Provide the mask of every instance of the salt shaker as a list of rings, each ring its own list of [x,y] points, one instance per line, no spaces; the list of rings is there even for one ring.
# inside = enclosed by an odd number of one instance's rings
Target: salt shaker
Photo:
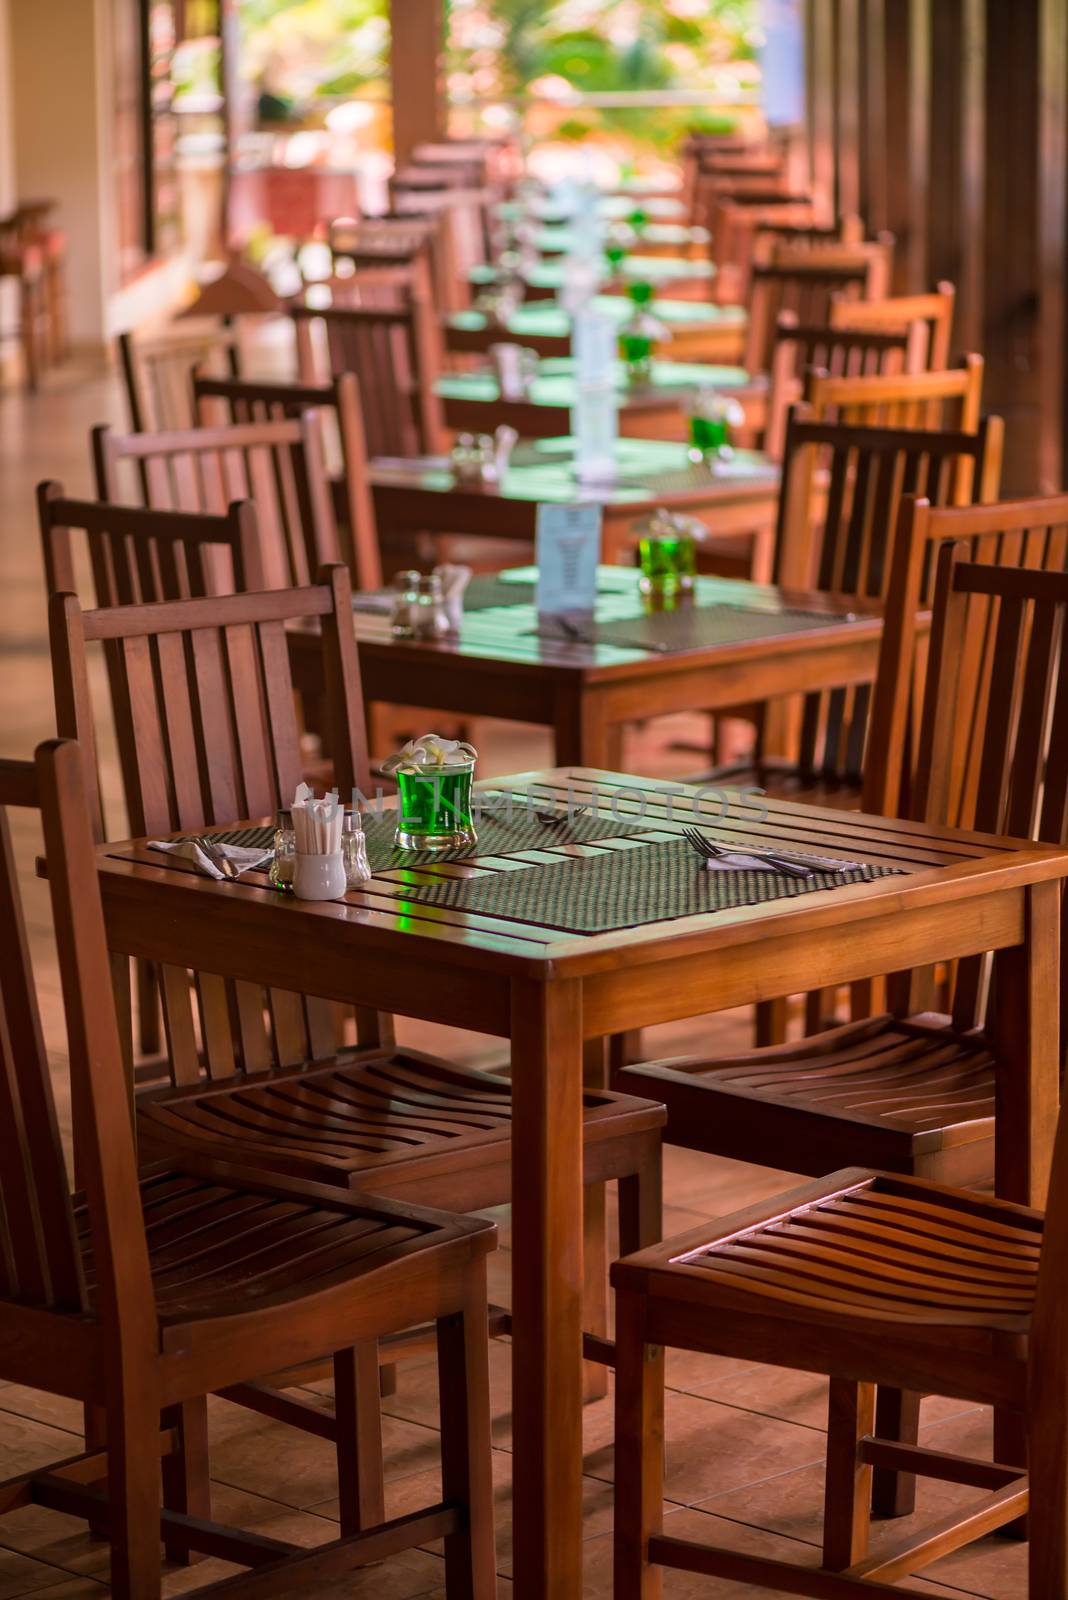
[[[409,638],[413,636],[414,628],[414,614],[418,599],[420,575],[416,570],[399,572],[394,579],[394,592],[392,602],[390,619],[392,636],[396,638]]]
[[[426,640],[434,640],[447,634],[451,630],[445,607],[441,578],[436,574],[420,577],[416,602],[412,614],[414,638]]]
[[[269,870],[269,880],[273,888],[285,891],[292,889],[296,847],[295,833],[293,828],[291,815],[288,810],[280,810],[277,815],[273,843],[274,854]]]
[[[343,819],[341,842],[341,852],[346,878],[346,886],[351,889],[358,887],[372,877],[360,813],[355,810],[346,810]]]

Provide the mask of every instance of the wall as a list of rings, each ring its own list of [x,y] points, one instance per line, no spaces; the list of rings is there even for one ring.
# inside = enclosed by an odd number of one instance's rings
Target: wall
[[[9,0],[0,0],[0,216],[7,214],[13,207],[16,195],[14,153],[14,113],[10,64],[9,11]],[[17,298],[14,284],[0,281],[0,335],[13,326],[17,315]],[[13,351],[0,342],[0,371],[5,360],[13,361]]]
[[[76,344],[100,345],[106,337],[108,300],[113,288],[110,163],[108,147],[109,0],[9,0],[14,92],[15,177],[20,196],[50,196],[59,201],[59,220],[68,237],[71,334]]]

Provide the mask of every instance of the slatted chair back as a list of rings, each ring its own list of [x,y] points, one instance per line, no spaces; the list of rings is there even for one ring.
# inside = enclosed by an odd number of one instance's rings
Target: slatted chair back
[[[952,283],[943,280],[932,293],[890,297],[872,297],[861,300],[852,297],[838,296],[832,298],[829,319],[834,326],[872,331],[899,331],[918,321],[924,321],[929,327],[929,345],[928,364],[932,369],[943,370],[949,367],[955,299],[955,289]]]
[[[820,418],[868,426],[944,428],[973,433],[980,421],[984,364],[982,356],[973,352],[949,370],[863,376],[835,375],[813,368],[805,374],[804,397],[814,414]]]
[[[821,589],[866,600],[885,599],[891,567],[891,538],[903,494],[925,495],[936,504],[994,500],[1001,477],[1001,419],[987,419],[976,433],[862,427],[815,421],[800,407],[793,409],[788,420],[778,521],[775,582],[790,589]],[[807,781],[859,783],[864,766],[872,697],[868,684],[807,694],[803,698],[797,732],[799,771]]]
[[[472,269],[489,263],[493,254],[492,208],[495,200],[493,191],[481,188],[441,191],[401,191],[394,194],[392,216],[397,219],[419,219],[437,224],[438,240],[436,268],[447,268],[455,274],[452,285],[442,282],[438,273],[434,272],[438,307],[444,311],[459,309],[469,301],[468,282]]]
[[[35,1348],[40,1351],[41,1378],[54,1374],[57,1356],[43,1312],[66,1312],[63,1351],[74,1353],[79,1332],[97,1316],[114,1331],[121,1324],[128,1352],[147,1357],[159,1346],[156,1317],[139,1196],[134,1142],[114,1008],[102,911],[83,783],[83,762],[76,746],[55,741],[39,746],[33,762],[0,761],[0,913],[8,935],[0,982],[0,1343],[30,1372]],[[78,1237],[42,1037],[8,818],[14,808],[39,809],[65,1012],[77,1165],[88,1209],[88,1237]]]
[[[38,773],[31,762],[0,761],[0,915],[5,932],[5,959],[0,965],[0,1303],[75,1312],[87,1309],[87,1298],[46,1056],[8,814],[9,808],[37,808],[40,803]]]
[[[341,553],[356,589],[380,588],[383,580],[381,555],[373,502],[367,474],[367,449],[358,382],[352,373],[343,373],[327,384],[277,383],[212,377],[194,373],[193,390],[199,420],[206,425],[228,422],[239,425],[295,419],[311,409],[333,424],[342,477],[345,507],[338,526]]]
[[[786,230],[820,230],[837,236],[837,224],[821,224],[816,208],[810,203],[741,204],[729,199],[720,199],[716,203],[706,225],[710,235],[711,257],[718,269],[713,292],[717,302],[725,304],[748,304],[751,268],[755,259],[767,259],[758,249],[757,241],[774,234],[788,237]]]
[[[93,586],[93,604],[98,607],[132,605],[263,588],[258,526],[254,505],[249,501],[235,501],[222,516],[149,510],[67,498],[60,483],[47,481],[38,486],[37,503],[48,592],[78,592],[73,534],[84,534]]]
[[[440,401],[433,389],[438,370],[434,355],[432,329],[428,321],[429,307],[413,298],[406,307],[394,309],[360,308],[297,309],[293,312],[301,355],[301,376],[304,381],[317,381],[312,344],[313,326],[318,321],[324,332],[332,375],[354,373],[358,381],[369,456],[407,457],[436,452],[443,442],[443,421]]]
[[[1068,569],[1068,494],[964,507],[936,506],[927,497],[905,496],[899,511],[887,591],[887,612],[872,716],[881,734],[865,773],[864,809],[897,810],[898,796],[886,788],[881,776],[884,764],[907,774],[915,768],[920,793],[927,787],[930,757],[917,737],[922,725],[926,646],[917,629],[917,615],[933,594],[933,575],[941,552],[949,546],[964,553],[969,562],[1000,568],[1022,568],[1059,573]],[[970,701],[952,727],[952,745],[938,781],[937,801],[947,820],[960,827],[981,826],[974,822],[979,791],[982,744],[994,672],[996,609],[985,594],[977,592],[972,600],[953,600],[954,663],[930,669],[947,681],[951,671],[957,674],[959,700],[966,689]]]
[[[841,293],[860,299],[870,293],[883,268],[878,257],[858,257],[850,262],[829,262],[797,251],[791,260],[756,264],[752,268],[749,307],[749,318],[743,364],[751,374],[770,372],[778,320],[782,312],[792,312],[803,325],[828,323],[832,296]]]
[[[1063,572],[969,560],[969,543],[950,542],[942,548],[938,564],[930,658],[914,813],[924,820],[1048,842],[1068,844],[1068,576]],[[988,995],[997,1007],[998,962],[979,957],[960,962],[954,987],[953,1018],[959,1028],[971,1028],[984,1020]],[[975,627],[976,608],[984,613],[983,635],[989,649],[989,671],[978,680],[970,670],[964,646]],[[1055,540],[1063,567],[1066,502],[1063,496],[1043,514],[1059,519],[1044,531]],[[971,724],[968,768],[975,773],[974,781],[959,782],[959,723]],[[1061,993],[1061,1022],[1068,1016]]]
[[[285,627],[316,620],[321,630],[323,676],[327,693],[327,732],[339,793],[347,799],[355,786],[367,793],[368,773],[358,658],[351,624],[351,590],[346,569],[339,565],[323,570],[318,584],[304,588],[83,612],[75,596],[58,594],[51,600],[50,625],[58,727],[68,733],[78,729],[94,815],[100,814],[95,786],[96,734],[88,651],[99,641],[110,661],[112,681],[118,683],[116,726],[131,827],[135,836],[152,838],[179,831],[195,834],[214,824],[269,817],[290,801],[303,772]],[[159,978],[174,1082],[179,1084],[277,1065],[287,1066],[332,1054],[337,1045],[330,1003],[212,976],[163,966]]]
[[[237,333],[214,319],[196,319],[186,323],[176,323],[160,333],[122,332],[117,339],[119,362],[126,394],[130,430],[136,432],[184,430],[194,425],[190,385],[192,371],[197,368],[234,376],[241,368]]]
[[[271,588],[306,583],[323,563],[339,559],[340,545],[327,467],[321,420],[313,410],[289,420],[157,433],[120,435],[105,427],[93,430],[93,452],[98,497],[114,504],[141,498],[153,509],[222,515],[235,499],[255,501],[261,541],[261,571],[264,584]]]
[[[922,371],[926,366],[927,329],[920,321],[904,332],[873,332],[835,328],[828,324],[801,324],[794,312],[781,312],[777,320],[770,374],[764,448],[774,460],[781,460],[788,408],[802,397],[803,375],[811,367],[838,378],[864,377]]]

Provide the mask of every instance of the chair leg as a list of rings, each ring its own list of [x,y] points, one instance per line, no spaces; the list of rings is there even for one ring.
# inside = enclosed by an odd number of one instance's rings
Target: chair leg
[[[661,1569],[648,1563],[649,1538],[663,1530],[664,1389],[664,1348],[647,1344],[644,1335],[645,1298],[632,1292],[618,1291],[616,1297],[615,1471],[614,1600],[659,1600],[662,1590]]]
[[[648,1149],[643,1154],[642,1163],[637,1172],[618,1180],[620,1256],[626,1255],[660,1241],[662,1234],[662,1145],[658,1135],[648,1140]]]
[[[132,1395],[124,1394],[123,1403],[109,1407],[108,1426],[108,1484],[111,1560],[110,1584],[113,1600],[158,1600],[161,1593],[159,1400],[140,1389]]]
[[[1032,1395],[1027,1450],[1032,1482],[1041,1486],[1041,1492],[1031,1496],[1028,1519],[1030,1536],[1028,1555],[1029,1576],[1028,1591],[1029,1600],[1058,1600],[1068,1593],[1068,1434],[1063,1425],[1063,1406],[1038,1403]]]
[[[917,1444],[922,1395],[913,1391],[904,1391],[879,1386],[874,1434],[881,1439],[908,1444]],[[909,1515],[915,1510],[916,1490],[916,1475],[880,1467],[874,1471],[872,1483],[872,1512],[879,1518],[895,1518]]]
[[[606,1186],[602,1183],[586,1185],[583,1192],[583,1258],[584,1268],[583,1327],[585,1331],[602,1339],[608,1336],[608,1261],[606,1207]],[[587,1403],[604,1398],[608,1391],[608,1369],[601,1362],[588,1360],[583,1363],[583,1400]]]
[[[758,1002],[755,1008],[755,1040],[757,1048],[786,1042],[788,1002],[785,996],[768,1001]]]
[[[1021,1412],[997,1408],[994,1413],[993,1428],[994,1460],[1010,1465],[1030,1466],[1028,1454],[1029,1443],[1026,1417]],[[1025,1540],[1029,1538],[1029,1517],[1024,1516],[1004,1525],[995,1531],[1002,1538]],[[1045,1490],[1044,1481],[1032,1467],[1032,1482]]]
[[[870,1528],[871,1467],[859,1460],[859,1440],[873,1432],[876,1397],[875,1385],[831,1378],[830,1388],[823,1549],[823,1566],[830,1571],[843,1571],[862,1559],[867,1552]]]
[[[345,1537],[377,1526],[385,1520],[384,1478],[377,1343],[368,1339],[349,1349],[335,1353],[333,1360],[341,1533]]]
[[[138,960],[134,963],[137,998],[139,1050],[145,1056],[155,1056],[161,1051],[160,1014],[159,992],[156,965],[146,961]]]
[[[163,1414],[163,1425],[177,1428],[178,1434],[178,1450],[165,1458],[162,1464],[163,1502],[166,1509],[211,1520],[211,1498],[206,1397],[201,1397],[166,1410]],[[182,1565],[190,1565],[204,1558],[201,1553],[165,1544],[167,1560]]]
[[[443,1498],[467,1505],[467,1526],[445,1538],[444,1546],[447,1600],[493,1600],[497,1593],[489,1387],[486,1273],[484,1257],[469,1268],[464,1310],[437,1322]]]

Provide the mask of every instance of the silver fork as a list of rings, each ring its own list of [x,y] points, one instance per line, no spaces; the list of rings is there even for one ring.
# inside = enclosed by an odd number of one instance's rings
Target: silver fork
[[[545,811],[535,811],[534,816],[545,825],[552,826],[561,826],[588,813],[590,808],[588,805],[582,805],[565,812]]]
[[[812,875],[812,870],[773,852],[741,845],[733,846],[717,845],[694,827],[688,827],[683,830],[684,838],[698,854],[709,860],[737,854],[744,854],[769,865],[788,876],[806,878]]]
[[[207,858],[223,875],[228,881],[235,881],[238,875],[238,871],[234,864],[220,850],[216,844],[205,836],[196,836],[193,841]]]

